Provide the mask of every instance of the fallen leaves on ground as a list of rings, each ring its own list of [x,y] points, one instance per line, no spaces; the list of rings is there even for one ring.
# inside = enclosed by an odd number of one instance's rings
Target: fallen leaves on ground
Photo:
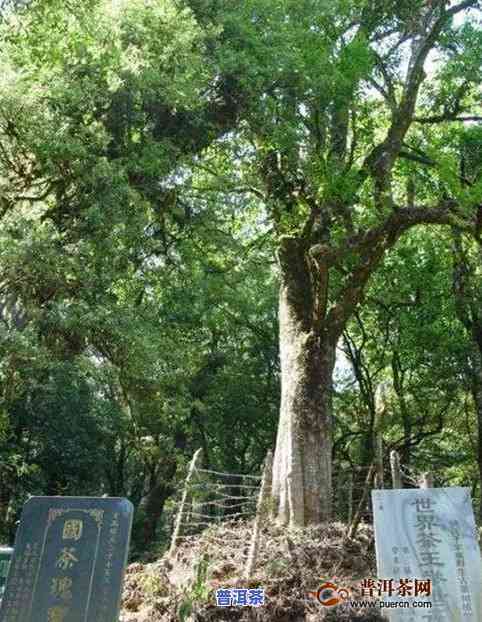
[[[313,622],[321,620],[325,622],[374,622],[384,620],[377,610],[356,610],[343,605],[332,608],[323,607],[313,595],[324,581],[330,581],[342,588],[356,587],[362,579],[377,577],[372,527],[361,525],[355,538],[347,539],[345,526],[339,522],[296,530],[289,530],[268,520],[262,529],[258,559],[253,576],[248,580],[243,578],[253,525],[252,521],[227,522],[211,527],[195,537],[180,544],[172,558],[165,557],[152,564],[132,564],[127,568],[121,622]],[[251,588],[264,587],[266,595],[266,605],[259,607],[220,607],[216,606],[215,591],[220,588]]]

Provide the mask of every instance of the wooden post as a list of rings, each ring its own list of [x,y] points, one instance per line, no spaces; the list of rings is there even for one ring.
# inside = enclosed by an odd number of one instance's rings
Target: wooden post
[[[176,521],[175,526],[168,555],[170,557],[174,554],[180,534],[184,513],[188,499],[190,483],[193,477],[196,467],[201,456],[201,449],[198,449],[195,453],[191,461],[186,479],[185,481],[183,493]]]
[[[354,483],[353,472],[351,469],[348,474],[348,484],[347,482],[348,490],[348,517],[347,524],[351,525],[353,518],[353,493]]]
[[[375,478],[376,488],[380,489],[384,489],[384,477],[383,454],[383,440],[382,435],[380,431],[376,432],[375,444],[375,450],[376,454],[375,458],[376,470],[376,476]]]
[[[390,461],[392,480],[392,485],[393,489],[402,489],[403,487],[400,466],[400,460],[398,452],[393,449],[390,454]]]
[[[342,518],[345,514],[345,506],[343,500],[344,494],[346,487],[346,483],[344,480],[344,474],[341,463],[338,467],[338,471],[336,474],[336,480],[335,495],[333,506],[335,509],[335,520],[342,520]]]
[[[262,479],[257,504],[257,509],[246,567],[244,577],[247,581],[250,579],[254,569],[257,560],[261,527],[266,518],[269,514],[270,508],[273,461],[273,453],[269,451],[266,458],[264,466]]]
[[[372,464],[369,469],[360,501],[356,512],[352,522],[351,523],[347,535],[347,539],[352,539],[355,535],[362,517],[363,510],[366,502],[368,498],[375,474],[376,468],[375,464]]]
[[[433,488],[434,481],[433,479],[433,475],[429,472],[424,472],[421,477],[419,481],[419,486],[422,490],[423,489]]]

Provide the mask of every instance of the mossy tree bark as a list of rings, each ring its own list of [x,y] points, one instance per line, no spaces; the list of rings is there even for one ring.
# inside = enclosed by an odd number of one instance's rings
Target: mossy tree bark
[[[331,514],[331,456],[332,444],[331,403],[332,375],[335,358],[336,341],[332,335],[326,334],[317,318],[320,301],[317,288],[312,285],[317,281],[315,269],[299,240],[285,240],[279,254],[282,278],[279,303],[281,378],[282,391],[278,434],[273,476],[273,495],[279,518],[282,522],[300,525],[320,522]],[[320,495],[323,501],[320,505]]]

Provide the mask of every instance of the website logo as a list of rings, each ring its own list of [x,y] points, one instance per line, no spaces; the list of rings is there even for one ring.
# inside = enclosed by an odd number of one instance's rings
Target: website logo
[[[331,582],[322,583],[316,592],[310,592],[309,595],[314,596],[323,607],[333,607],[339,605],[349,598],[350,594],[346,588],[340,588],[335,584]]]
[[[363,579],[359,584],[346,587],[339,587],[336,578],[328,581],[323,581],[316,592],[308,592],[309,596],[316,598],[320,605],[328,608],[343,605],[349,608],[371,607],[388,608],[432,608],[432,603],[426,599],[432,595],[432,585],[430,579],[401,579],[397,581],[393,578],[387,579]],[[414,600],[418,597],[424,600]]]

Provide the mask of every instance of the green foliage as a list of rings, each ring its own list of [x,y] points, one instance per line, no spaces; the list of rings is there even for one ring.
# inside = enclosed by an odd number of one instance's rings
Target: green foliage
[[[191,586],[183,592],[183,599],[179,606],[178,614],[182,622],[188,619],[194,610],[194,605],[201,606],[209,600],[212,591],[207,584],[209,561],[208,557],[203,557],[196,562],[194,573],[194,579]]]
[[[374,457],[374,434],[381,433],[383,440],[386,477],[389,481],[389,453],[394,448],[400,453],[404,470],[411,468],[416,474],[431,470],[435,475],[437,485],[464,485],[476,492],[474,475],[475,443],[473,433],[476,415],[470,395],[471,381],[468,364],[472,349],[471,338],[457,318],[452,288],[453,266],[451,235],[441,236],[432,230],[428,232],[411,232],[386,259],[367,291],[367,303],[350,324],[346,332],[344,349],[350,363],[351,372],[339,377],[337,389],[337,461],[370,464]],[[377,386],[388,381],[389,389],[382,405],[374,403]],[[380,419],[375,416],[375,408],[383,410]]]
[[[374,146],[383,141],[403,94],[411,36],[427,16],[427,2],[314,1],[109,0],[32,0],[24,10],[4,15],[0,26],[0,407],[0,489],[1,530],[10,533],[15,513],[29,493],[128,495],[141,508],[137,515],[139,550],[143,542],[149,495],[171,498],[193,450],[202,445],[208,465],[243,473],[257,470],[274,439],[279,397],[276,294],[278,274],[273,257],[284,235],[304,240],[307,246],[325,245],[341,255],[327,270],[326,312],[334,308],[355,276],[358,293],[365,287],[361,281],[372,269],[370,244],[354,250],[353,238],[376,229],[412,199],[422,208],[456,200],[452,224],[465,226],[481,201],[480,126],[425,122],[436,116],[448,119],[481,106],[477,99],[482,39],[475,19],[457,26],[449,19],[435,41],[432,75],[421,84],[413,113],[418,119],[403,136],[404,157],[396,158],[383,208],[377,203],[377,184],[368,173]],[[388,258],[366,294],[366,305],[347,331],[367,367],[356,392],[348,385],[338,399],[337,432],[342,455],[363,462],[364,424],[373,414],[373,387],[378,381],[400,373],[391,412],[381,426],[389,447],[415,440],[417,464],[425,464],[430,453],[449,467],[458,482],[473,471],[455,464],[468,443],[448,441],[459,424],[467,389],[463,366],[469,344],[456,319],[451,297],[451,261],[446,238],[428,230],[410,236]],[[439,411],[446,406],[444,434],[438,432]],[[204,576],[193,596],[202,598]]]

